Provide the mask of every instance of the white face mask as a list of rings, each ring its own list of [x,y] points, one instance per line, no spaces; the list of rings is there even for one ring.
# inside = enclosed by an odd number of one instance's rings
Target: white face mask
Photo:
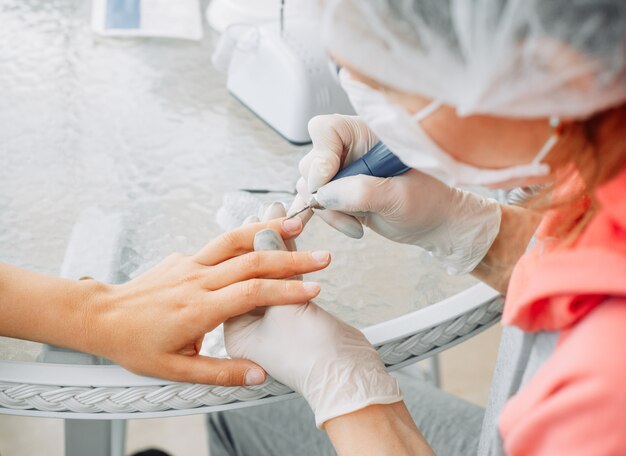
[[[421,127],[420,122],[438,110],[443,104],[439,101],[434,101],[413,115],[388,101],[383,93],[355,80],[350,78],[347,71],[341,70],[340,75],[341,83],[356,111],[372,130],[406,165],[430,175],[449,185],[472,185],[498,187],[520,186],[518,180],[547,175],[550,171],[549,166],[541,162],[558,141],[558,134],[551,135],[533,160],[527,164],[498,169],[483,169],[459,162],[443,150]],[[554,127],[558,126],[558,119],[552,118],[550,124]]]

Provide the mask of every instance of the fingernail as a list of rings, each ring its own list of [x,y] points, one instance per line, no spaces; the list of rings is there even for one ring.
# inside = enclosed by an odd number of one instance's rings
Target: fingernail
[[[249,386],[254,385],[258,385],[264,383],[264,376],[262,371],[258,369],[248,369],[245,374],[245,384]]]
[[[288,232],[297,232],[301,230],[302,226],[302,221],[299,217],[295,217],[290,219],[286,219],[283,223],[283,228]]]
[[[325,264],[329,262],[330,252],[326,251],[315,251],[311,253],[312,258],[317,262],[321,264]]]
[[[264,220],[271,220],[277,218],[284,217],[286,214],[284,205],[280,202],[272,202],[266,210],[264,216]]]
[[[315,282],[304,282],[303,281],[302,286],[308,294],[315,296],[315,295],[319,294],[320,290],[321,290],[321,286],[319,283]]]

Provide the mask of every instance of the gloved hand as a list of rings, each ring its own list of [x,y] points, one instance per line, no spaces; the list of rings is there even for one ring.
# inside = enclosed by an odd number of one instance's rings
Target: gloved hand
[[[494,200],[484,198],[473,193],[449,187],[436,179],[414,169],[402,175],[385,179],[368,176],[352,176],[328,183],[339,169],[351,163],[367,152],[378,140],[361,118],[353,116],[331,115],[314,117],[309,124],[309,130],[313,143],[313,150],[301,160],[299,167],[302,176],[297,185],[298,195],[289,211],[289,215],[303,208],[309,200],[313,192],[317,191],[316,199],[326,210],[315,210],[318,215],[330,225],[351,237],[361,237],[364,225],[393,241],[416,245],[425,249],[441,261],[451,275],[471,272],[486,254],[498,233],[501,215],[499,204]]]
[[[388,374],[378,354],[360,331],[339,320],[313,303],[309,302],[266,309],[263,314],[256,312],[236,317],[227,321],[224,326],[226,349],[230,356],[249,359],[261,365],[271,376],[299,392],[308,402],[314,411],[318,427],[328,420],[363,408],[373,404],[388,404],[402,400],[397,380]],[[255,250],[288,250],[278,234],[271,230],[264,230],[255,237]],[[284,216],[284,207],[279,204],[270,207],[266,213],[266,217]]]

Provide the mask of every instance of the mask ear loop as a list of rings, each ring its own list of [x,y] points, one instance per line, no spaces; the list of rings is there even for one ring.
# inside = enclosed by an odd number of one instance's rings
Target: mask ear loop
[[[558,142],[560,138],[562,131],[562,127],[560,118],[553,116],[549,118],[549,124],[552,129],[552,133],[546,141],[538,153],[532,163],[541,163],[542,161],[554,147]]]
[[[443,102],[435,99],[426,106],[413,115],[411,116],[413,120],[419,123],[420,122],[431,115],[440,108],[443,104]]]

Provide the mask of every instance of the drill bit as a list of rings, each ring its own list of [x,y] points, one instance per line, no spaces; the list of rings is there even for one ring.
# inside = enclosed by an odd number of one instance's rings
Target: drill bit
[[[310,209],[311,207],[310,205],[306,205],[306,206],[293,214],[291,216],[287,217],[287,219],[291,219],[304,212]]]
[[[315,198],[315,196],[311,196],[310,200],[308,202],[304,207],[287,218],[289,219],[293,218],[296,216],[310,209],[324,209]]]

